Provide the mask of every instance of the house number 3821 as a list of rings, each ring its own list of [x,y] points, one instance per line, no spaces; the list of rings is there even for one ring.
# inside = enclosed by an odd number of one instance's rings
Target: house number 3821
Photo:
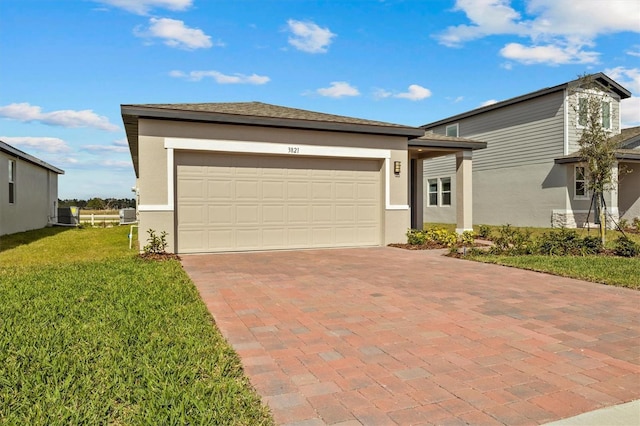
[[[299,147],[290,147],[292,146],[288,147],[288,153],[291,154],[298,154],[300,149]]]

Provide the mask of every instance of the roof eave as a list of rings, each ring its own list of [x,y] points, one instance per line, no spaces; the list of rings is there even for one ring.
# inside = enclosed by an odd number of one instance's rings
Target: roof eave
[[[145,118],[184,121],[190,121],[224,123],[258,126],[291,128],[317,130],[323,130],[354,133],[363,133],[412,137],[424,135],[423,129],[406,126],[390,126],[322,121],[281,118],[254,116],[211,112],[202,112],[142,107],[133,105],[121,105],[121,114]]]
[[[409,147],[426,148],[445,148],[454,149],[473,150],[484,149],[488,146],[486,142],[474,141],[448,141],[438,140],[416,139],[411,139],[409,142]]]
[[[53,172],[61,175],[65,174],[64,170],[58,168],[38,158],[24,152],[9,145],[4,142],[0,141],[0,151],[4,152],[28,162],[33,164],[47,169]]]

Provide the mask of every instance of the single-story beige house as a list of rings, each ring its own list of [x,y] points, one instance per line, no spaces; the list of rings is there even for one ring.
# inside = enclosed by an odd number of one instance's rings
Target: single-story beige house
[[[65,172],[0,140],[0,236],[29,230],[42,228],[57,221],[58,181],[58,176]]]
[[[309,111],[255,102],[242,103],[166,104],[121,105],[121,110],[137,180],[140,248],[146,244],[147,231],[167,232],[168,251],[179,253],[198,253],[263,250],[374,246],[406,241],[407,228],[422,226],[423,204],[422,161],[427,158],[454,153],[457,159],[457,225],[459,232],[472,227],[471,179],[473,150],[486,148],[486,143],[438,135],[425,136],[424,129],[407,126]]]

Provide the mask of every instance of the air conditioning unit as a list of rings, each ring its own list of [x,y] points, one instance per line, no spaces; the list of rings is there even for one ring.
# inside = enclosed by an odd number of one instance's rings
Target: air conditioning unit
[[[119,210],[120,225],[132,224],[137,222],[136,208],[125,208]]]
[[[57,210],[58,222],[59,224],[76,225],[80,225],[80,218],[79,220],[80,213],[80,209],[77,207],[59,207]]]

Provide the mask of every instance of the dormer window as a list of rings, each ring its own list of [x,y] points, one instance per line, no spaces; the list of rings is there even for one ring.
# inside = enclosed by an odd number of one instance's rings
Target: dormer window
[[[458,137],[459,135],[459,128],[458,123],[455,124],[446,126],[446,131],[445,129],[446,136],[454,137]]]

